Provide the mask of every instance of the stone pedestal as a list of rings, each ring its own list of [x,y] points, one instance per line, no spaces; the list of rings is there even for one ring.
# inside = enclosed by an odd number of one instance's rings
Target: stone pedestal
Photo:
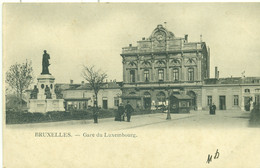
[[[65,111],[63,102],[65,101],[62,99],[56,99],[56,95],[54,91],[54,83],[55,79],[52,75],[46,74],[42,75],[39,75],[37,78],[37,86],[38,90],[37,99],[30,99],[29,104],[29,112],[37,112],[44,113],[52,111]],[[49,89],[50,87],[51,99],[46,99],[45,90],[45,89],[48,85]]]

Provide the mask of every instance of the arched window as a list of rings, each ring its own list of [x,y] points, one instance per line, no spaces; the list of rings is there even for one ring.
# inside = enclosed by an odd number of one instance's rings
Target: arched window
[[[250,93],[250,89],[245,89],[245,91],[244,89],[245,93]]]
[[[149,81],[149,70],[144,70],[144,81],[147,82]]]
[[[156,96],[159,103],[159,105],[165,103],[166,101],[166,97],[165,93],[161,91],[162,92],[159,92]]]
[[[163,81],[164,79],[164,70],[163,69],[159,69],[158,72],[158,77],[159,81]]]
[[[194,69],[193,68],[189,68],[188,71],[188,81],[194,81]]]
[[[179,70],[177,69],[173,69],[173,81],[178,81],[179,79]]]
[[[135,82],[135,70],[130,70],[130,82],[133,83]]]

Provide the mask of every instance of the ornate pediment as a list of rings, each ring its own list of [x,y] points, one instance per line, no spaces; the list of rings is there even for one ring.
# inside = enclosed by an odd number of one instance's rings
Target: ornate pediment
[[[137,63],[135,61],[131,61],[128,63],[128,67],[131,68],[136,68],[137,67]]]
[[[181,59],[176,58],[174,59],[173,59],[170,61],[171,65],[176,66],[181,66]]]
[[[153,40],[157,40],[161,41],[159,40],[164,40],[171,39],[175,37],[173,33],[169,31],[164,27],[160,24],[154,29],[154,30],[151,35],[150,38],[153,42]]]
[[[145,67],[150,67],[151,66],[151,62],[149,60],[146,60],[142,61],[142,66]]]
[[[160,59],[156,61],[156,66],[161,67],[162,67],[166,66],[166,62],[162,59]]]
[[[196,62],[196,58],[188,58],[187,60],[186,58],[185,65],[191,66],[189,65],[197,65]]]

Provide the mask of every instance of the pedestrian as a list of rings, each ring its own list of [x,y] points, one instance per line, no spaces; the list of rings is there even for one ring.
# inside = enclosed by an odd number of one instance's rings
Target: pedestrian
[[[249,109],[251,110],[249,111],[252,111],[254,107],[254,103],[251,97],[249,104],[250,103]]]
[[[130,105],[129,101],[127,101],[127,105],[125,107],[127,118],[127,122],[130,122],[132,112],[134,111],[133,107]]]
[[[212,105],[212,114],[215,115],[216,107],[214,103]]]
[[[94,123],[98,123],[98,115],[99,113],[98,108],[96,102],[94,102],[93,113]]]
[[[125,109],[122,103],[120,103],[120,106],[119,104],[118,109],[116,113],[115,121],[122,121],[122,118],[124,114],[125,110]]]
[[[209,107],[209,113],[211,116],[212,112],[212,104],[210,104]]]

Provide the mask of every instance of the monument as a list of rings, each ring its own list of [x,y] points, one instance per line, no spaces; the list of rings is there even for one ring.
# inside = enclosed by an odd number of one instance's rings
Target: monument
[[[65,111],[64,106],[64,101],[59,95],[56,99],[56,94],[54,89],[55,83],[55,78],[49,72],[49,67],[50,63],[49,62],[50,56],[45,49],[44,52],[42,60],[42,73],[37,78],[37,85],[35,85],[30,97],[29,104],[29,112],[37,112],[44,113],[52,111]]]

